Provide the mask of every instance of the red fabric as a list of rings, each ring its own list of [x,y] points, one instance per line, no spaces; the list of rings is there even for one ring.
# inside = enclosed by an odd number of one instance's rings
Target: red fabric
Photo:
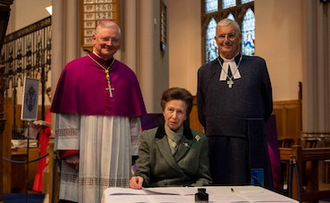
[[[68,156],[76,154],[79,154],[79,150],[68,150],[64,151],[61,151],[59,154],[60,158],[63,159],[67,157]]]
[[[46,161],[46,157],[43,158],[38,161],[38,163],[37,170],[35,175],[33,187],[33,190],[38,192],[42,192],[43,182],[43,171],[47,164]],[[46,154],[47,152],[48,143],[50,138],[49,137],[51,133],[51,128],[49,127],[45,127],[40,131],[39,136],[39,138],[38,142],[39,146],[39,156],[42,156]],[[51,123],[51,114],[50,110],[48,110],[45,120],[46,122]]]

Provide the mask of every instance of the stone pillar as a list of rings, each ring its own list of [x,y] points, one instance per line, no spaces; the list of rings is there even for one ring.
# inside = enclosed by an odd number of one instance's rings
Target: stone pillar
[[[305,24],[304,31],[305,42],[304,47],[305,52],[304,52],[303,83],[303,102],[302,100],[303,107],[302,114],[303,122],[303,131],[316,132],[330,132],[330,122],[329,124],[330,116],[330,83],[329,81],[330,73],[329,69],[330,65],[330,60],[329,56],[330,50],[330,15],[330,3],[315,1],[304,1],[304,20]]]
[[[139,53],[137,50],[137,45],[138,41],[137,39],[138,29],[139,29],[137,24],[139,20],[137,14],[137,1],[125,0],[122,4],[123,9],[121,10],[125,11],[125,13],[121,12],[121,21],[122,37],[123,39],[121,48],[122,56],[121,60],[133,70],[136,74],[139,79],[139,71],[137,71],[137,64],[138,59],[137,57]]]
[[[4,112],[4,92],[5,88],[4,79],[4,67],[0,67],[0,156],[1,154],[0,161],[0,202],[3,202],[3,162],[2,158],[3,154],[3,137],[2,137],[5,125]],[[8,23],[10,14],[10,6],[13,2],[15,0],[0,0],[0,51],[1,51],[6,33]]]
[[[169,87],[169,61],[168,48],[163,53],[160,49],[160,1],[148,0],[137,1],[137,30],[137,68],[136,70],[142,91],[146,107],[148,113],[158,113],[162,112],[159,103],[162,92]],[[130,30],[126,30],[126,32],[130,32]]]

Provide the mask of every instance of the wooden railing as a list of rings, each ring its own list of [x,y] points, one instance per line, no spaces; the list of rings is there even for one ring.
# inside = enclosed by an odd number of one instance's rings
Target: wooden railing
[[[1,50],[0,64],[4,67],[5,87],[4,85],[6,97],[10,88],[14,91],[12,96],[14,104],[17,104],[16,98],[17,96],[16,88],[19,86],[23,86],[24,77],[36,78],[40,79],[42,99],[41,104],[45,104],[45,85],[48,80],[48,73],[51,69],[51,16],[50,16],[6,36],[4,40],[4,44]],[[42,114],[44,117],[45,113],[44,108],[42,108]]]
[[[280,157],[281,161],[289,161],[294,158],[297,169],[298,173],[293,173],[292,186],[292,197],[303,202],[317,202],[322,199],[326,198],[330,198],[330,190],[320,190],[319,185],[319,161],[330,160],[330,147],[316,148],[304,148],[300,145],[293,145],[292,148],[279,148],[280,152]],[[303,184],[303,173],[304,175],[304,180],[306,180],[306,185]]]

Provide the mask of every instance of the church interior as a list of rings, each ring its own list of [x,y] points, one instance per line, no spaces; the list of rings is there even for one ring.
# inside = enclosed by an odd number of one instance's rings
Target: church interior
[[[29,163],[25,160],[34,160],[40,156],[36,140],[32,138],[28,139],[24,136],[29,122],[21,119],[24,76],[40,79],[37,120],[44,120],[51,103],[47,98],[46,88],[56,87],[58,79],[65,64],[74,59],[85,55],[92,49],[88,31],[84,30],[84,20],[89,17],[84,8],[88,3],[99,2],[112,6],[111,17],[102,17],[112,19],[120,25],[122,32],[122,45],[115,58],[127,64],[135,73],[139,81],[148,114],[162,113],[158,102],[162,92],[169,87],[184,87],[195,96],[197,89],[197,71],[206,61],[206,32],[211,15],[205,12],[205,5],[208,0],[91,0],[0,0],[0,142],[0,202],[4,202],[4,194],[14,193],[23,194],[45,194],[43,202],[57,202],[58,186],[60,173],[58,156],[54,151],[54,125],[51,126],[52,131],[46,156],[47,166],[43,173],[42,193],[33,191],[32,186],[37,167],[37,161]],[[236,0],[237,10],[228,9],[214,15],[217,21],[233,12],[241,19],[247,8],[251,8],[255,18],[255,55],[263,57],[266,61],[273,89],[273,113],[267,124],[267,133],[275,138],[273,145],[277,158],[277,163],[280,167],[280,180],[283,194],[302,202],[330,202],[330,37],[330,0],[253,0],[243,5],[243,0]],[[189,120],[191,128],[203,132],[203,128],[198,120],[197,101],[195,97]],[[51,13],[47,10],[52,5]]]

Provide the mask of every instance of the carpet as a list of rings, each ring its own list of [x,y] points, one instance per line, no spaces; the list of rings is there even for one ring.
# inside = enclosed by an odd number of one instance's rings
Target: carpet
[[[27,198],[26,195],[27,194],[13,193],[3,193],[4,203],[39,203],[43,203],[43,202],[45,195],[46,194],[28,194]]]

